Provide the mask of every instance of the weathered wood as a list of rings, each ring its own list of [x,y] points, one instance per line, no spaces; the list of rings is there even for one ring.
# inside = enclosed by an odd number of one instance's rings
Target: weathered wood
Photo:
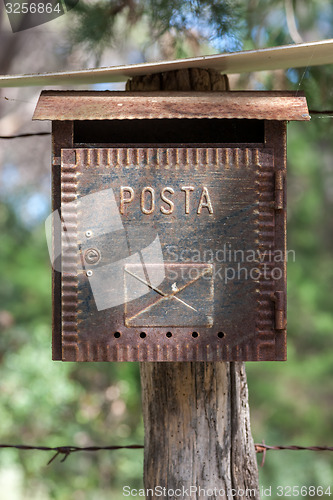
[[[192,491],[192,498],[259,499],[258,473],[254,445],[251,433],[248,399],[248,393],[244,363],[207,363],[203,362],[165,363],[140,363],[143,412],[145,432],[144,479],[145,488],[153,490],[157,486],[171,490],[194,487],[205,489],[207,494]],[[195,69],[181,74],[168,76],[161,74],[159,78],[160,86],[158,90],[190,90],[203,90],[228,89],[226,77],[208,71]],[[147,90],[141,77],[135,77],[127,86],[127,90]],[[148,499],[158,498],[152,491],[147,494]],[[171,494],[167,494],[164,498],[176,498]],[[158,80],[154,75],[154,86]],[[187,497],[183,493],[180,498]]]
[[[259,498],[258,489],[258,474],[254,446],[250,429],[247,384],[244,363],[199,363],[141,363],[141,374],[143,413],[145,428],[145,446],[144,483],[146,489],[158,486],[168,489],[199,487],[207,491],[201,498],[231,498],[231,493],[235,499]],[[218,494],[208,495],[207,490],[218,489]],[[153,494],[146,497],[153,500]],[[199,498],[198,493],[192,497]]]
[[[145,75],[138,75],[127,81],[126,86],[126,91],[154,91],[158,90],[187,91],[193,90],[198,91],[218,91],[229,90],[229,87],[227,75],[222,75],[217,71],[213,69],[207,69],[192,68]]]

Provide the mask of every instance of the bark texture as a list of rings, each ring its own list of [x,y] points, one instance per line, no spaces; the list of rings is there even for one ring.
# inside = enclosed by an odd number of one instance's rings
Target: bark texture
[[[250,428],[248,395],[244,363],[200,362],[168,363],[140,363],[141,375],[143,414],[145,429],[144,478],[145,489],[159,486],[171,490],[194,487],[198,489],[190,498],[230,499],[259,499],[258,473],[255,450]],[[146,496],[151,499],[157,498],[152,493]],[[199,495],[199,487],[207,493]],[[168,499],[174,496],[168,495]]]
[[[171,490],[186,488],[192,499],[231,499],[236,500],[259,499],[258,472],[254,445],[251,433],[247,383],[244,363],[200,362],[168,363],[149,362],[140,364],[144,426],[145,430],[144,481],[145,488],[153,490],[157,486]],[[229,89],[227,77],[213,70],[193,68],[135,77],[127,82],[126,91],[155,91],[159,90],[190,91],[220,91]],[[160,498],[151,491],[146,498],[151,499]],[[162,498],[175,499],[174,495],[168,494]],[[191,486],[196,487],[198,491],[190,490]],[[185,492],[179,498],[186,498]]]
[[[140,76],[136,76],[132,79],[127,81],[126,86],[126,91],[159,91],[157,90],[174,91],[218,91],[229,90],[228,79],[226,75],[221,75],[218,71],[211,69],[206,69],[191,68],[189,69],[185,69]]]

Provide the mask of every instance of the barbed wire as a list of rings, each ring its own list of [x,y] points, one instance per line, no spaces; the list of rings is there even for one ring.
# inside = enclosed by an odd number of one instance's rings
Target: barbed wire
[[[1,449],[10,448],[20,450],[49,451],[56,452],[48,462],[47,465],[51,464],[59,455],[63,455],[61,462],[63,462],[72,454],[78,452],[87,451],[89,452],[105,450],[136,449],[144,449],[143,445],[110,446],[90,446],[86,447],[70,446],[49,447],[45,446],[18,445],[4,444],[0,444]],[[262,467],[265,463],[266,453],[269,450],[278,450],[301,451],[329,451],[333,452],[333,447],[321,446],[309,446],[309,447],[293,445],[283,446],[285,445],[277,446],[273,446],[267,445],[263,442],[254,444],[256,454],[263,453],[263,458],[261,464]]]
[[[26,133],[14,135],[6,136],[0,136],[0,139],[9,139],[7,140],[13,139],[30,137],[35,136],[44,136],[51,135],[51,133],[49,132],[38,132],[36,133]],[[330,117],[328,118],[333,117],[333,110],[309,110],[309,114],[312,115],[324,115],[321,117]],[[320,118],[320,116],[316,116],[316,118]]]
[[[9,448],[21,450],[49,451],[55,452],[52,458],[48,461],[47,465],[51,464],[59,455],[64,455],[60,462],[64,462],[72,453],[84,451],[92,451],[109,450],[132,449],[142,449],[145,447],[142,445],[136,445],[114,446],[91,446],[87,447],[67,446],[54,447],[40,446],[36,446],[24,445],[20,444],[18,445],[0,444],[0,448]]]
[[[0,444],[0,449],[13,448],[19,450],[51,451],[55,452],[52,458],[48,461],[47,465],[51,464],[59,455],[64,455],[60,462],[64,462],[68,457],[70,455],[76,452],[89,451],[111,450],[130,449],[144,449],[143,445],[111,446],[94,446],[86,447],[68,446],[52,447],[42,446],[18,445]],[[265,463],[266,453],[269,450],[309,451],[333,451],[333,447],[319,446],[311,446],[307,447],[294,445],[284,446],[273,446],[267,445],[264,443],[255,443],[255,450],[257,454],[263,453],[263,458],[261,464],[262,467]],[[0,136],[0,139],[8,139],[25,138],[35,136],[46,136],[52,134],[49,132],[37,132],[35,133],[27,133],[8,136]],[[309,110],[309,115],[321,115],[329,117],[333,117],[333,110]]]
[[[312,114],[317,115],[315,114],[329,115],[333,115],[333,110],[309,110],[309,114],[312,115]]]
[[[49,132],[38,132],[36,133],[27,133],[14,135],[8,136],[0,136],[0,139],[10,139],[23,138],[35,136],[42,136],[51,135],[51,133]]]
[[[67,459],[69,455],[76,452],[87,451],[113,450],[128,449],[143,449],[144,445],[112,446],[94,446],[86,447],[68,446],[52,447],[40,446],[18,445],[0,444],[0,448],[12,448],[20,450],[54,451],[55,453],[52,458],[48,461],[48,465],[52,463],[59,455],[64,455],[60,462],[63,462]],[[264,466],[267,450],[278,450],[301,451],[305,450],[310,451],[333,451],[333,447],[313,446],[306,447],[294,445],[286,446],[272,446],[266,445],[264,442],[260,444],[256,442],[255,449],[256,453],[263,453],[263,457],[261,466]],[[48,132],[38,132],[36,133],[27,133],[8,136],[0,136],[0,139],[8,139],[25,138],[35,136],[46,136],[52,134]],[[333,117],[333,110],[309,110],[309,115],[325,115]]]
[[[266,445],[264,441],[261,443],[255,443],[255,449],[256,453],[263,453],[263,459],[262,457],[261,468],[265,464],[266,452],[269,450],[279,450],[300,451],[329,451],[333,452],[333,447],[323,446],[308,446],[308,447],[293,445],[278,446],[274,446]]]

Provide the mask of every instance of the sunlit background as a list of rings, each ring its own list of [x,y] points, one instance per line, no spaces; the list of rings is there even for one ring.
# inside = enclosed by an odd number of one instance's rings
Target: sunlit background
[[[56,446],[123,445],[143,442],[138,363],[64,363],[51,361],[51,272],[42,222],[50,212],[50,135],[0,141],[0,443]],[[333,445],[332,423],[333,375],[332,358],[333,260],[333,114],[313,114],[311,122],[290,123],[288,127],[288,247],[296,252],[296,261],[288,263],[288,361],[284,363],[247,363],[252,429],[255,441],[273,445]],[[182,1],[148,0],[80,1],[75,8],[63,16],[46,24],[13,34],[2,2],[0,6],[0,73],[5,74],[42,72],[133,63],[272,46],[333,37],[333,7],[331,1],[256,0],[232,2],[212,0]],[[122,486],[142,487],[143,452],[139,450],[74,453],[64,464],[57,460],[46,466],[52,455],[48,452],[0,450],[0,500],[86,500],[122,499]],[[304,90],[311,110],[333,110],[333,66],[313,67],[310,56],[307,68],[234,75],[230,79],[231,89],[282,90]],[[332,481],[333,453],[272,451],[267,453],[265,466],[260,470],[260,485],[329,486]],[[0,136],[50,130],[50,123],[30,121],[41,88],[2,89],[0,96]],[[124,84],[90,86],[94,89],[124,89]]]

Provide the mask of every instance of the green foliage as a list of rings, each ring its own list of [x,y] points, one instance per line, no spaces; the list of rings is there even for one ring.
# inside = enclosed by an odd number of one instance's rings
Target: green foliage
[[[148,0],[144,11],[146,15],[151,17],[153,26],[157,28],[159,35],[171,30],[181,33],[187,30],[195,29],[207,40],[212,40],[218,37],[222,37],[236,27],[240,15],[239,3],[228,0],[224,2],[205,0],[191,0],[186,2],[182,2],[178,0],[169,1],[163,0]]]
[[[50,268],[42,226],[28,233],[8,205],[0,204],[0,232],[2,236],[0,248],[0,361],[0,388],[1,392],[0,419],[1,423],[0,442],[12,444],[22,443],[55,446],[71,444],[81,446],[96,444],[102,445],[143,443],[143,434],[140,407],[140,390],[137,364],[84,364],[51,362],[51,294]],[[89,498],[108,498],[113,489],[126,483],[141,485],[142,451],[103,452],[71,456],[65,464],[55,463],[46,469],[45,465],[51,457],[51,453],[19,452],[3,449],[0,455],[0,470],[6,470],[6,477],[0,474],[1,498],[11,500],[12,483],[8,484],[8,491],[4,490],[5,478],[13,476],[16,486],[20,482],[22,490],[17,498],[36,499],[36,489],[41,492],[39,498],[68,500],[85,498],[85,491],[94,492]],[[106,496],[96,492],[105,488]]]
[[[295,260],[290,259],[288,263],[288,361],[284,364],[277,363],[247,364],[253,432],[257,443],[264,439],[267,444],[331,445],[333,373],[331,349],[332,343],[332,299],[333,277],[332,254],[333,250],[332,229],[333,195],[327,188],[332,178],[331,160],[332,156],[332,143],[327,140],[333,133],[332,119],[313,119],[312,123],[290,123],[288,127],[288,249],[295,251]],[[329,454],[308,452],[281,452],[268,452],[265,466],[260,472],[261,483],[267,487],[271,485],[329,485],[331,481],[332,458]],[[318,106],[323,107],[326,103],[318,101]]]
[[[225,47],[223,38],[227,34],[235,36],[241,25],[241,12],[240,1],[196,0],[183,1],[179,0],[145,0],[141,2],[137,2],[130,0],[102,0],[93,3],[81,0],[73,11],[76,21],[73,31],[73,38],[74,44],[83,44],[86,49],[95,53],[98,61],[106,48],[117,48],[121,43],[137,26],[146,27],[149,32],[150,45],[167,33],[174,39],[174,47],[179,46],[180,41],[184,44],[187,38],[196,39],[197,43],[211,42],[218,48]]]
[[[51,361],[51,272],[42,226],[28,230],[12,209],[20,195],[15,192],[0,208],[0,385],[2,396],[0,406],[0,442],[57,446],[71,444],[80,446],[143,443],[138,365],[134,363],[63,363]],[[295,251],[296,259],[288,261],[288,361],[284,363],[247,363],[253,432],[256,442],[264,440],[268,444],[331,445],[333,376],[331,353],[332,340],[333,240],[333,180],[332,167],[333,145],[333,118],[314,115],[310,123],[291,123],[288,127],[288,248]],[[145,0],[139,3],[121,0],[92,2],[80,0],[73,12],[77,23],[69,30],[74,33],[76,43],[84,44],[100,58],[109,45],[127,47],[130,32],[141,51],[160,36],[160,41],[167,35],[172,37],[172,56],[192,55],[192,38],[207,52],[234,42],[247,49],[292,42],[287,27],[283,0],[253,0],[249,2],[187,1]],[[58,460],[48,467],[44,466],[52,454],[39,452],[0,450],[0,500],[98,500],[123,498],[121,488],[127,484],[135,488],[142,485],[143,452],[139,450],[75,454],[62,465]],[[324,453],[272,451],[267,453],[265,466],[260,472],[261,483],[267,487],[271,485],[330,485],[333,456]],[[305,90],[310,109],[333,109],[332,67],[310,67],[315,54],[309,60],[309,66],[298,70],[242,76],[234,86],[240,88]],[[294,2],[299,32],[305,36],[317,33],[333,36],[333,7],[329,0],[314,0],[309,3]],[[39,189],[30,185],[31,191]]]

